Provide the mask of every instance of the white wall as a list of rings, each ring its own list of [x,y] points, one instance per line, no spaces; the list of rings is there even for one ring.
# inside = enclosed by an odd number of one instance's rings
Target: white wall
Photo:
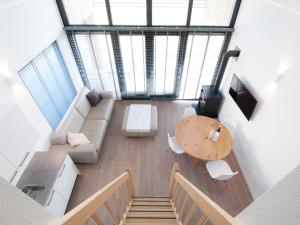
[[[299,1],[284,5],[285,1],[279,0],[274,1],[266,0],[243,0],[236,25],[236,29],[232,39],[230,49],[234,49],[237,45],[242,51],[237,61],[230,59],[222,85],[222,92],[226,97],[219,116],[221,121],[228,120],[234,128],[234,151],[252,193],[255,198],[271,187],[300,163],[300,153],[299,132],[300,122],[299,117],[300,103],[299,99],[300,69],[300,29],[300,5]],[[244,82],[258,100],[258,105],[251,120],[247,121],[228,93],[231,80],[234,73]]]
[[[47,150],[50,144],[49,137],[52,132],[51,128],[18,75],[18,71],[27,64],[40,53],[57,39],[59,38],[58,44],[61,49],[72,78],[78,91],[82,85],[74,59],[71,52],[70,47],[63,29],[63,25],[59,14],[55,0],[2,0],[0,4],[0,25],[1,29],[0,42],[0,111],[8,104],[18,106],[24,114],[27,121],[24,120],[24,124],[18,124],[21,128],[26,124],[30,123],[36,132],[28,132],[27,135],[21,136],[15,135],[11,137],[11,141],[17,141],[21,143],[30,138],[34,135],[38,134],[35,144],[25,151],[36,151]],[[16,151],[14,148],[12,151]]]
[[[300,220],[300,197],[299,193],[300,187],[300,166],[299,166],[287,176],[276,184],[272,189],[266,192],[258,198],[250,205],[239,214],[238,214],[236,218],[241,224],[250,225],[298,225]]]

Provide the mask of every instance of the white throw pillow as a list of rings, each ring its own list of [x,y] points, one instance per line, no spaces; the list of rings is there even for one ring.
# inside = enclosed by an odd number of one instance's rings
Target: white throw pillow
[[[90,142],[83,133],[72,133],[68,132],[67,135],[68,142],[72,147],[78,145],[82,144],[86,144],[90,143]]]

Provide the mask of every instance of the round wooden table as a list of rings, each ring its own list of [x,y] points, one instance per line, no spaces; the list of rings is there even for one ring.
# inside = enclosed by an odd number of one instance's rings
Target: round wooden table
[[[232,138],[230,134],[226,128],[222,124],[216,120],[208,117],[202,116],[193,116],[186,118],[179,122],[176,127],[175,136],[178,143],[185,152],[190,155],[196,159],[205,160],[216,160],[225,158],[232,150]],[[220,135],[217,141],[213,142],[209,137],[211,130],[216,130],[219,126],[221,129]]]

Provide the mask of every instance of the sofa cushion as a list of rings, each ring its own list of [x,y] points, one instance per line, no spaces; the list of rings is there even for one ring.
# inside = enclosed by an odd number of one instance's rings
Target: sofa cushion
[[[72,109],[65,122],[60,129],[60,131],[62,131],[66,133],[68,132],[79,133],[82,127],[84,122],[84,118],[80,115],[78,111],[74,109]]]
[[[86,118],[86,120],[104,120],[109,121],[113,108],[114,102],[115,101],[111,98],[103,98],[100,102],[96,107],[91,107],[91,109]]]
[[[68,132],[67,134],[67,138],[68,142],[72,147],[82,144],[89,144],[90,142],[83,133],[74,133]]]
[[[91,108],[91,106],[89,102],[86,97],[86,94],[88,94],[90,90],[88,88],[84,87],[81,91],[81,92],[78,96],[78,97],[74,106],[77,111],[81,114],[83,118],[86,118]]]
[[[81,130],[81,131],[87,138],[90,142],[91,143],[95,145],[98,152],[99,152],[100,149],[105,135],[107,126],[107,122],[104,120],[86,120],[84,124]]]

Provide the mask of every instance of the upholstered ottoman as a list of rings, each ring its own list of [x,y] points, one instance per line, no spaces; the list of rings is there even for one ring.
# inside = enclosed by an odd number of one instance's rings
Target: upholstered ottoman
[[[123,134],[128,137],[152,137],[156,135],[157,131],[157,108],[158,107],[144,104],[130,104],[132,105],[126,107],[123,120],[122,129]]]

